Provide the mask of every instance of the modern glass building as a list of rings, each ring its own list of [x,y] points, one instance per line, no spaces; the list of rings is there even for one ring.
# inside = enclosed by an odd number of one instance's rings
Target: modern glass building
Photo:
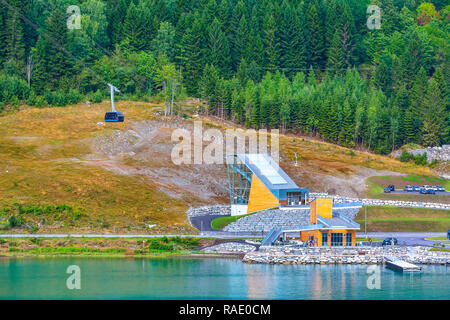
[[[294,207],[308,204],[309,190],[306,188],[299,188],[292,180],[268,154],[236,154],[227,157],[227,167],[228,171],[230,200],[233,215],[250,213],[265,209],[280,207]]]

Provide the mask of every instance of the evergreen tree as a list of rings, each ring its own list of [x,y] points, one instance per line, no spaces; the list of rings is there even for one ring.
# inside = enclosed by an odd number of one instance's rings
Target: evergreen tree
[[[374,84],[376,88],[380,89],[389,97],[392,92],[394,79],[393,78],[393,74],[392,57],[388,55],[383,55],[380,59],[380,63],[377,68],[375,73],[374,80]]]
[[[5,46],[5,67],[8,73],[15,74],[22,76],[25,74],[25,47],[23,29],[23,23],[20,14],[24,14],[21,10],[22,1],[16,0],[12,1],[11,5],[14,9],[7,8],[6,22],[5,25],[6,29]]]
[[[55,9],[51,14],[47,20],[47,26],[45,35],[41,32],[37,45],[37,65],[32,82],[33,86],[38,93],[42,93],[45,88],[50,89],[56,89],[62,87],[66,88],[74,84],[70,79],[72,72],[73,63],[71,59],[64,50],[67,46],[67,30],[65,16],[59,9]]]
[[[422,137],[422,142],[424,146],[439,146],[443,137],[445,133],[444,127],[445,128],[442,96],[439,88],[439,84],[433,79],[428,87],[426,95],[424,99],[424,103],[425,107],[423,118]]]
[[[182,39],[182,43],[185,50],[185,54],[184,75],[185,83],[187,90],[188,94],[195,95],[199,93],[198,91],[199,81],[201,77],[203,68],[203,49],[202,45],[203,41],[203,27],[198,17],[196,17],[191,28],[188,29]]]
[[[324,43],[324,35],[323,31],[321,27],[321,23],[317,8],[314,4],[310,6],[307,17],[307,26],[309,37],[309,49],[311,58],[310,63],[315,69],[321,69],[323,65],[324,61],[324,52],[325,48]]]
[[[150,49],[152,40],[155,36],[158,28],[157,18],[153,15],[149,8],[142,1],[138,7],[132,1],[128,8],[126,16],[121,29],[123,41],[129,46],[131,50],[135,50],[137,51]]]
[[[264,37],[263,40],[265,48],[265,63],[264,61],[265,66],[272,69],[278,67],[279,63],[279,44],[276,38],[276,32],[277,27],[273,15],[266,15],[263,26],[263,33]]]
[[[280,25],[278,29],[278,37],[280,40],[280,67],[285,69],[286,74],[290,76],[296,72],[291,68],[304,68],[306,65],[304,54],[301,50],[302,49],[300,36],[301,34],[295,14],[295,10],[289,4],[287,0],[284,0],[281,8],[280,21]]]
[[[220,74],[228,78],[230,67],[230,52],[227,38],[221,29],[221,26],[218,20],[215,18],[209,28],[208,40],[208,47],[209,51],[208,60],[210,64],[216,66]]]
[[[329,49],[328,53],[328,57],[327,68],[329,73],[341,75],[344,74],[345,65],[341,39],[338,30],[336,31]]]

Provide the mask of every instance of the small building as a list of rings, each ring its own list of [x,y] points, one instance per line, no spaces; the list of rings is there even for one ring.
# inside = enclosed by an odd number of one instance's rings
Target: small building
[[[329,198],[317,198],[310,202],[310,224],[294,229],[288,227],[276,230],[272,229],[262,242],[262,245],[272,244],[279,240],[284,241],[288,234],[298,234],[301,241],[312,246],[355,246],[356,242],[356,231],[360,229],[360,225],[349,218],[341,214],[336,209],[333,213],[333,200]]]
[[[306,188],[299,188],[292,180],[268,154],[236,154],[227,157],[227,162],[231,208],[232,215],[240,215],[254,212],[266,209],[304,206],[308,204],[309,190]]]

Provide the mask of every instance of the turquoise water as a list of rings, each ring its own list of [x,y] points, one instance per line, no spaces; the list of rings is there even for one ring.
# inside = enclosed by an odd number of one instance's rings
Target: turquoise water
[[[136,259],[102,258],[46,258],[18,259],[0,258],[0,299],[450,299],[450,268],[445,266],[425,266],[421,274],[404,274],[379,266],[381,289],[367,289],[367,266],[357,265],[269,265],[244,264],[238,259],[206,258]],[[81,272],[81,290],[69,290],[65,282],[70,275],[65,272],[69,265],[79,265]]]

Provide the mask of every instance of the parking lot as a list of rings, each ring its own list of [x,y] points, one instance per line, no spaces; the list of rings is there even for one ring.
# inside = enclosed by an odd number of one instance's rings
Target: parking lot
[[[392,191],[389,193],[396,194],[420,194],[420,192],[418,191],[410,191],[398,190],[394,190],[396,191]],[[436,190],[435,195],[450,195],[450,192],[448,191],[437,191]],[[432,193],[431,195],[433,195]]]

